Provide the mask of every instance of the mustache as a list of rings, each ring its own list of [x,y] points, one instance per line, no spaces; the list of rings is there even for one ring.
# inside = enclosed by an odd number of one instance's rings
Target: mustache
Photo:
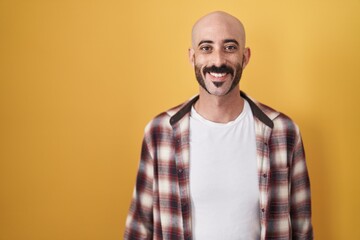
[[[232,68],[224,64],[219,67],[213,65],[213,66],[208,67],[204,67],[203,72],[204,75],[209,72],[220,73],[229,73],[233,75],[234,71]]]

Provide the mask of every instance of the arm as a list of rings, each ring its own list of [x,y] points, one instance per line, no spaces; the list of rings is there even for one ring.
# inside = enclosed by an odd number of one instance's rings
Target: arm
[[[153,189],[153,160],[150,154],[146,141],[144,140],[142,145],[141,158],[137,176],[136,183],[130,208],[128,216],[127,216],[125,233],[124,238],[126,240],[138,240],[153,239],[153,195],[152,197]]]
[[[292,228],[292,239],[297,240],[308,240],[313,239],[313,231],[311,221],[311,203],[310,186],[310,182],[306,165],[305,156],[303,145],[299,131],[297,130],[297,135],[293,155],[293,159],[291,169],[291,193],[290,199],[291,207],[290,212]]]

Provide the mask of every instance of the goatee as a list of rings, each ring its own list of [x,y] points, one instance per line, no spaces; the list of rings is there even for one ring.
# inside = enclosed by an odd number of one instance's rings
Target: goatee
[[[229,89],[225,94],[226,95],[230,92],[239,84],[242,74],[243,69],[242,65],[238,64],[235,69],[235,74],[234,76],[234,71],[230,66],[226,65],[225,64],[219,67],[215,66],[208,67],[204,67],[202,73],[201,70],[201,66],[200,66],[195,63],[195,72],[196,78],[200,86],[210,94],[211,94],[207,87],[206,88],[205,79],[202,77],[205,76],[207,72],[208,73],[212,72],[219,73],[225,73],[229,74],[233,77],[233,81]],[[220,87],[222,86],[224,82],[213,82],[213,83],[216,87]]]

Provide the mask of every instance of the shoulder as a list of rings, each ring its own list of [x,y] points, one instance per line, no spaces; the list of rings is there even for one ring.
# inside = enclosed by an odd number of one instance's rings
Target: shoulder
[[[154,117],[151,121],[149,121],[145,128],[145,134],[151,134],[163,132],[172,131],[172,126],[171,119],[180,112],[183,111],[184,107],[188,105],[195,98],[193,97],[188,100],[182,103],[163,112]]]
[[[270,141],[271,149],[284,149],[285,145],[288,151],[293,151],[295,146],[301,141],[300,131],[298,125],[287,115],[268,106],[264,104],[259,102],[254,102],[264,114],[271,119],[272,123],[273,123],[270,137]]]
[[[298,133],[299,132],[299,128],[297,124],[287,115],[286,114],[275,109],[271,107],[252,98],[251,99],[258,107],[273,123],[273,131],[282,131]]]

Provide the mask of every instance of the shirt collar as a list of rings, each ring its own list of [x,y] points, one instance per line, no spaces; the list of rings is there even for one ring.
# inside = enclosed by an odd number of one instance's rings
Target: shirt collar
[[[249,104],[252,111],[253,115],[266,125],[271,128],[273,128],[274,124],[272,120],[276,118],[279,114],[280,113],[254,100],[245,94],[244,92],[240,91],[240,95],[246,100],[247,100]],[[171,117],[170,119],[170,123],[172,126],[178,122],[181,119],[188,113],[191,111],[191,108],[194,103],[199,99],[199,96],[197,95],[182,105],[174,108],[168,111],[168,113]]]

